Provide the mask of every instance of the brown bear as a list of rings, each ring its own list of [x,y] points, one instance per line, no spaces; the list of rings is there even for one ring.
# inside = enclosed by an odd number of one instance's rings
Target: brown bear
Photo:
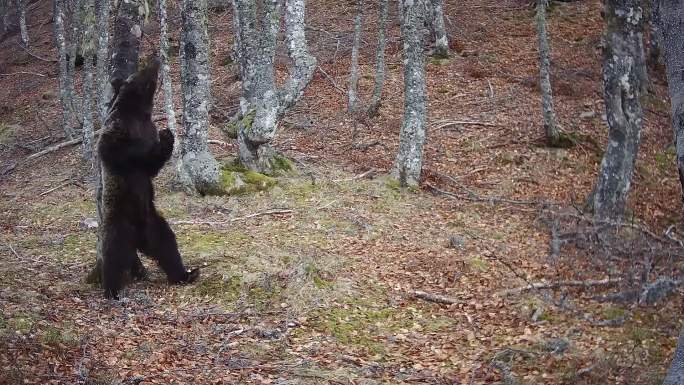
[[[172,134],[167,128],[158,132],[151,118],[159,68],[159,59],[152,59],[147,66],[124,81],[114,82],[116,94],[111,106],[104,130],[100,137],[97,147],[102,166],[102,215],[101,234],[103,263],[102,270],[105,297],[117,299],[127,274],[139,279],[146,278],[146,271],[137,254],[138,250],[155,260],[166,274],[170,283],[178,284],[194,282],[199,276],[199,269],[187,270],[182,261],[173,232],[166,221],[155,208],[152,180],[169,159],[173,151],[174,139]]]

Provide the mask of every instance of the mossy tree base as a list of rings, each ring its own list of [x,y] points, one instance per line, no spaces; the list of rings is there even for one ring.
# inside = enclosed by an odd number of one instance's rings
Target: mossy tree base
[[[220,173],[220,182],[223,192],[227,195],[240,195],[269,190],[271,188],[276,185],[276,179],[270,176],[254,171],[247,169],[236,161],[222,167]]]

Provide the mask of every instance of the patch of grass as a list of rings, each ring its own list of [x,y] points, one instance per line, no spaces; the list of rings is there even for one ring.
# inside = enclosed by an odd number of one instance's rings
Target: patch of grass
[[[222,232],[204,231],[195,230],[191,231],[183,231],[177,233],[178,243],[183,254],[195,255],[201,257],[208,257],[223,256],[232,250],[252,241],[251,237],[240,230],[235,230]]]
[[[485,271],[488,270],[489,266],[488,262],[479,257],[473,257],[468,261],[471,267],[472,267],[481,271]]]
[[[232,275],[225,275],[221,276],[215,275],[204,278],[201,279],[198,284],[193,287],[193,290],[196,295],[209,297],[220,301],[229,302],[233,302],[238,299],[243,287],[243,279],[241,275],[236,274]]]
[[[276,185],[276,180],[272,177],[253,171],[245,169],[244,167],[234,162],[234,163],[222,166],[220,174],[220,182],[223,192],[227,195],[243,195],[268,190]]]
[[[349,306],[346,308],[340,308],[330,309],[326,312],[320,315],[318,327],[324,331],[334,336],[339,343],[361,349],[367,351],[372,354],[380,354],[384,353],[385,345],[382,340],[380,329],[387,326],[391,318],[395,313],[395,309],[376,309],[358,306]]]
[[[625,308],[614,306],[609,306],[604,309],[603,308],[602,316],[603,314],[603,319],[608,320],[614,320],[623,318],[626,316],[627,312]]]
[[[659,152],[655,154],[655,160],[657,168],[659,169],[661,173],[666,173],[676,162],[676,151],[674,146],[669,146],[666,150]]]
[[[42,333],[40,338],[42,342],[48,345],[56,346],[61,345],[71,346],[76,345],[78,341],[78,335],[71,330],[67,329],[63,329],[53,326],[48,326]]]
[[[6,323],[6,327],[8,331],[14,332],[25,335],[29,333],[32,329],[36,321],[31,316],[23,315],[9,318]]]
[[[14,132],[10,125],[9,125],[4,122],[0,122],[0,144],[7,144],[13,141],[15,133]]]

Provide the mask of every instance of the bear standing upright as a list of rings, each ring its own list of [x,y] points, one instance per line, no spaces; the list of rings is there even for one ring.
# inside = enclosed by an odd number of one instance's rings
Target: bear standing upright
[[[177,245],[175,235],[164,218],[158,213],[154,205],[154,193],[152,180],[171,156],[174,143],[173,134],[167,128],[158,132],[151,118],[159,68],[159,59],[153,59],[146,67],[115,85],[116,95],[97,147],[102,164],[102,176],[103,180],[101,237],[102,245],[102,274],[105,297],[117,299],[127,273],[136,278],[145,278],[146,272],[137,254],[138,250],[155,260],[166,274],[170,283],[191,283],[199,277],[199,269],[188,270],[184,267]]]

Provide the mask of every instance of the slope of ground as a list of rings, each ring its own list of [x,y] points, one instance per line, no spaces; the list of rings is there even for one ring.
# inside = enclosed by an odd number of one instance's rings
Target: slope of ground
[[[308,4],[309,39],[321,66],[305,96],[281,127],[276,146],[297,162],[299,176],[281,179],[272,191],[249,196],[197,198],[170,190],[168,168],[157,182],[159,205],[174,226],[187,265],[202,266],[202,278],[196,286],[168,287],[155,267],[150,281],[131,285],[120,304],[102,300],[100,291],[82,282],[94,258],[95,232],[88,224],[94,215],[93,191],[80,165],[78,148],[70,147],[28,162],[25,156],[61,140],[55,65],[30,56],[16,45],[16,35],[1,42],[0,79],[0,383],[17,384],[388,384],[411,383],[442,384],[518,383],[523,384],[660,384],[680,328],[682,304],[675,299],[649,308],[592,301],[595,292],[564,288],[502,296],[500,291],[542,280],[604,278],[602,271],[569,255],[550,260],[548,230],[539,220],[539,206],[515,202],[542,200],[567,205],[584,199],[593,184],[606,135],[600,80],[600,1],[557,3],[549,13],[558,122],[581,140],[575,148],[554,151],[543,146],[536,68],[536,42],[532,10],[522,1],[463,1],[445,6],[456,56],[447,61],[428,60],[429,128],[422,192],[401,191],[382,177],[395,157],[402,108],[401,52],[394,6],[388,52],[388,78],[379,118],[360,123],[356,143],[351,142],[352,121],[344,115],[346,95],[336,88],[346,85],[353,15],[350,8],[315,0]],[[653,95],[645,98],[647,112],[632,196],[633,213],[656,229],[681,228],[681,208],[663,83],[654,75]],[[230,12],[213,14],[211,21],[215,107],[212,113],[214,126],[222,125],[235,107],[238,89],[226,60],[231,48]],[[51,41],[50,7],[46,3],[29,14],[32,50],[43,57],[56,57]],[[370,8],[364,33],[361,87],[371,89],[375,10]],[[234,143],[212,145],[216,155],[225,160],[235,153]],[[445,296],[450,304],[436,303],[417,292]],[[435,195],[430,185],[466,199]],[[492,201],[472,201],[472,196],[506,198]]]

